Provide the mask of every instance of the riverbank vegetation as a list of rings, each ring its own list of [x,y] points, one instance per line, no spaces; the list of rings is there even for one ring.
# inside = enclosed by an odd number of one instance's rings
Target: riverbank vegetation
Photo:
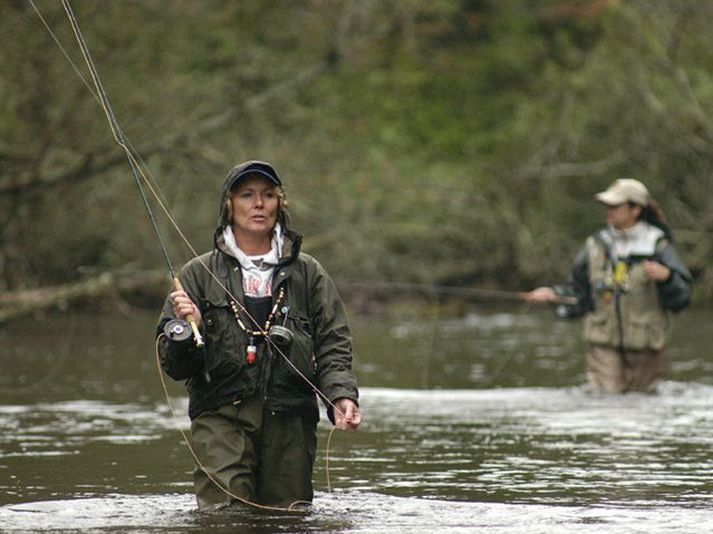
[[[208,250],[217,216],[219,187],[229,167],[247,158],[271,161],[283,176],[296,228],[306,235],[304,250],[316,255],[336,279],[517,289],[564,280],[576,249],[604,218],[592,195],[620,176],[644,180],[672,222],[680,251],[697,278],[695,297],[701,304],[713,300],[713,117],[713,8],[710,2],[689,0],[456,0],[389,2],[370,0],[306,0],[298,2],[149,1],[101,2],[75,0],[72,4],[124,132],[144,161],[183,232],[198,251]],[[164,265],[125,157],[112,138],[102,110],[27,1],[11,0],[0,4],[0,284],[2,292],[78,283],[106,272],[156,270]],[[85,69],[60,3],[36,0],[35,5],[81,72]],[[173,228],[160,216],[159,223],[177,267],[192,256]]]

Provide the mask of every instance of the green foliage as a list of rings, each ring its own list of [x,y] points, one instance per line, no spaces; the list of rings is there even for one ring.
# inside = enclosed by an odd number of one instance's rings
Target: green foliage
[[[197,250],[209,248],[218,208],[217,193],[224,174],[236,162],[255,157],[273,162],[284,177],[296,228],[306,234],[305,248],[317,255],[335,277],[488,284],[514,288],[563,279],[578,245],[603,219],[591,196],[619,175],[645,180],[671,220],[683,255],[699,277],[700,298],[713,297],[711,168],[713,81],[712,11],[706,1],[506,0],[411,0],[407,2],[304,0],[290,3],[207,1],[96,2],[76,0],[72,3],[123,130],[145,160],[168,206]],[[86,268],[160,267],[161,261],[126,162],[113,140],[99,106],[50,37],[28,2],[0,3],[0,191],[0,287],[9,288],[75,279]],[[82,72],[86,72],[60,3],[36,1],[45,19]],[[160,222],[179,265],[191,255],[163,217]]]

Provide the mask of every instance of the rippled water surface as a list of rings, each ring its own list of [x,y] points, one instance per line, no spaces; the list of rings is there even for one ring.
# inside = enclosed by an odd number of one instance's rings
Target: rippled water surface
[[[582,386],[584,379],[578,323],[557,322],[545,311],[502,312],[496,309],[476,309],[461,318],[436,321],[355,320],[354,326],[365,423],[356,434],[333,434],[327,467],[325,447],[329,427],[321,422],[320,447],[315,474],[316,499],[311,512],[291,515],[231,509],[206,514],[196,512],[191,485],[192,460],[179,431],[188,427],[185,396],[179,384],[168,384],[173,413],[164,396],[151,342],[154,315],[141,313],[133,318],[78,315],[47,316],[43,322],[14,323],[0,329],[0,531],[43,532],[427,532],[704,532],[713,521],[713,383],[709,311],[689,311],[679,320],[670,351],[671,373],[655,394],[599,395]]]

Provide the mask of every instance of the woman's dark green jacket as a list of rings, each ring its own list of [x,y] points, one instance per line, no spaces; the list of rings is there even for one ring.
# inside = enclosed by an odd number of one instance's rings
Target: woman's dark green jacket
[[[187,263],[180,272],[179,278],[185,290],[200,309],[202,317],[200,328],[206,345],[199,350],[193,341],[175,342],[161,335],[165,323],[174,318],[171,303],[166,299],[157,330],[161,367],[174,380],[184,380],[189,394],[189,417],[194,418],[203,412],[255,395],[260,395],[267,410],[297,412],[317,420],[319,415],[314,385],[330,402],[342,397],[357,401],[358,395],[356,381],[352,372],[352,342],[344,308],[333,282],[322,267],[313,257],[300,252],[301,236],[286,229],[281,263],[276,268],[272,284],[272,294],[276,296],[284,287],[284,298],[280,305],[275,322],[289,327],[295,337],[291,346],[280,354],[265,342],[259,343],[256,363],[246,363],[247,336],[238,323],[230,303],[232,293],[242,307],[244,303],[240,266],[237,260],[225,252],[222,236],[216,233],[215,249]],[[249,319],[243,314],[242,323],[249,326]],[[286,322],[282,310],[288,309]]]

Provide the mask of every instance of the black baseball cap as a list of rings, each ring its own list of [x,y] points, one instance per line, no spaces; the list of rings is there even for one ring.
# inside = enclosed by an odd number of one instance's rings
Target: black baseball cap
[[[238,165],[231,170],[225,182],[225,190],[229,191],[238,185],[240,181],[249,175],[256,174],[263,176],[272,184],[278,187],[282,186],[281,180],[275,169],[268,163],[256,160],[251,160]]]

